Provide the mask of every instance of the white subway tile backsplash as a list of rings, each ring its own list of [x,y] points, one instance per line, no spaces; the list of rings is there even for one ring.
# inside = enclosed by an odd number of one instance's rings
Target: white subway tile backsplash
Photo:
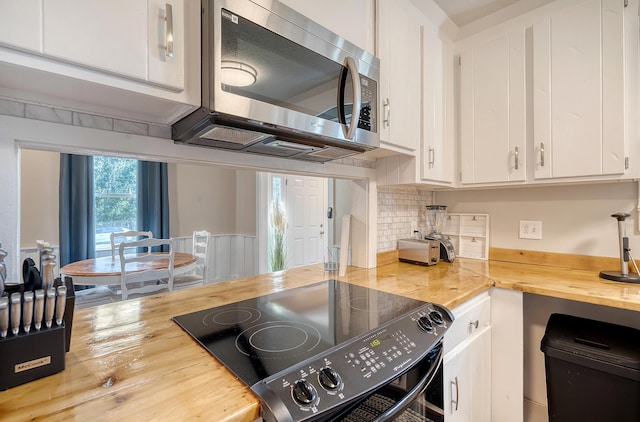
[[[70,125],[72,123],[72,113],[71,111],[31,104],[27,104],[26,107],[25,118],[40,120]]]
[[[0,114],[18,117],[25,117],[25,104],[13,101],[0,99]]]
[[[426,217],[425,206],[431,204],[433,200],[433,195],[432,191],[401,187],[378,187],[377,213],[378,217],[378,239],[377,243],[378,253],[396,249],[398,239],[411,237],[413,227],[417,228],[422,234],[426,234]]]
[[[105,117],[82,113],[74,112],[73,115],[73,125],[110,131],[113,130],[113,119]]]
[[[169,139],[171,139],[171,126],[165,126],[149,124],[148,131],[149,136],[160,138]]]
[[[148,135],[148,124],[117,119],[113,119],[113,131],[134,134],[141,135],[145,136]]]

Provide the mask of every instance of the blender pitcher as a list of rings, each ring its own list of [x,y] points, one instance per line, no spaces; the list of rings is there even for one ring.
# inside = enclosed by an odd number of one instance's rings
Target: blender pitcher
[[[447,205],[427,205],[427,221],[429,233],[426,237],[426,239],[439,241],[440,245],[440,260],[448,262],[453,262],[455,258],[455,252],[452,243],[442,235],[447,223]]]
[[[427,237],[432,238],[441,239],[443,230],[446,226],[447,218],[447,205],[427,205],[427,221],[429,233]]]

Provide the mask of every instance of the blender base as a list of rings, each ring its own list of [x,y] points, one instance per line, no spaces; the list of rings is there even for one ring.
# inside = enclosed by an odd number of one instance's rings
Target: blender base
[[[626,275],[622,275],[621,271],[603,271],[599,273],[600,278],[614,281],[634,283],[640,283],[640,275],[634,273],[630,273]]]

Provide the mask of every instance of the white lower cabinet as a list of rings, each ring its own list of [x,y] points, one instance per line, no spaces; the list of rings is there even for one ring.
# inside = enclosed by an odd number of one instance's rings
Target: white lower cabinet
[[[452,310],[455,320],[445,336],[444,345],[443,372],[444,413],[446,422],[522,422],[523,416],[523,348],[522,292],[493,288],[488,292],[480,294]]]
[[[444,357],[444,401],[445,421],[450,422],[491,422],[491,326],[486,326],[481,328],[452,351]]]
[[[464,421],[491,422],[491,354],[492,350],[491,337],[491,298],[488,293],[484,293],[453,309],[455,320],[445,337],[443,367],[443,384],[445,421],[450,422]]]

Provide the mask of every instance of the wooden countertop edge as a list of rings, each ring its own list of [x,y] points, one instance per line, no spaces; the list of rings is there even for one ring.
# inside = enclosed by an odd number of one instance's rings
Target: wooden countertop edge
[[[632,283],[623,283],[601,279],[598,273],[604,269],[613,269],[620,261],[615,258],[589,256],[491,248],[489,261],[464,258],[458,258],[455,264],[489,280],[490,287],[495,287],[558,298],[605,306],[640,312],[640,284]],[[397,250],[377,254],[379,261],[383,267],[397,261]],[[444,305],[452,308],[465,301],[456,300]],[[468,295],[469,299],[479,292]],[[441,263],[437,265],[452,265],[445,263]]]

